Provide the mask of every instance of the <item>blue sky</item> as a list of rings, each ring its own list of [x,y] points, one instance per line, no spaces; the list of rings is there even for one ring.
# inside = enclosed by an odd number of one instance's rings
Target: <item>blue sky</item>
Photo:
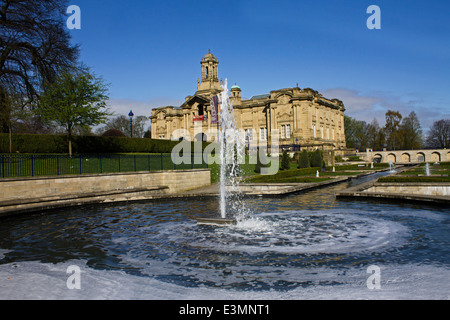
[[[383,126],[386,110],[398,110],[406,117],[412,110],[418,114],[425,132],[434,121],[450,117],[450,1],[424,0],[342,0],[242,1],[226,0],[216,1],[72,0],[69,4],[78,5],[81,10],[81,30],[70,30],[74,42],[81,45],[81,60],[110,84],[110,108],[118,114],[127,114],[131,108],[135,114],[149,116],[153,107],[181,104],[186,96],[195,94],[197,81],[201,74],[200,60],[210,49],[219,61],[219,77],[239,85],[245,98],[298,84],[302,88],[308,87],[320,91],[325,97],[342,99],[347,109],[346,114],[359,120],[372,121],[375,117]],[[370,15],[365,12],[370,5],[378,5],[381,10],[381,30],[369,30],[365,24]]]

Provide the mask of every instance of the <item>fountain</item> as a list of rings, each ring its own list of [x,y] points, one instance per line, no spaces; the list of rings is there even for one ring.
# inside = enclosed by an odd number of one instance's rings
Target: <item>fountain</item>
[[[430,170],[429,163],[426,163],[425,168],[425,172],[426,176],[430,176]]]
[[[196,219],[198,224],[219,225],[235,225],[238,219],[243,219],[243,209],[242,198],[239,191],[240,164],[245,158],[245,141],[240,131],[236,128],[232,103],[230,102],[226,79],[222,87],[223,91],[219,94],[219,98],[221,109],[220,111],[221,129],[219,140],[220,146],[220,188],[219,193],[220,217]]]
[[[47,299],[121,299],[182,300],[188,297],[193,300],[224,300],[361,299],[448,299],[450,271],[448,267],[450,235],[448,220],[450,209],[395,202],[390,204],[373,201],[341,201],[335,198],[336,192],[375,178],[367,176],[344,183],[282,197],[245,197],[245,208],[251,212],[250,218],[242,219],[242,215],[227,202],[225,218],[236,220],[237,225],[221,227],[198,225],[193,217],[207,218],[221,215],[217,198],[188,197],[149,201],[55,209],[49,214],[33,214],[4,219],[0,224],[0,300]],[[81,269],[81,290],[67,290],[65,280],[73,277],[65,271],[76,265]],[[369,290],[366,280],[373,279],[372,274],[367,272],[373,265],[382,267],[382,290]],[[386,176],[389,172],[379,172],[375,177]]]

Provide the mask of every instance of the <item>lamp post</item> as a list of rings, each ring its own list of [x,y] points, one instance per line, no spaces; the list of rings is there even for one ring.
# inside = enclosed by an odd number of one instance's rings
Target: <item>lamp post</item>
[[[131,109],[130,112],[128,115],[130,118],[130,135],[132,139],[133,136],[133,120],[132,120],[134,115]]]

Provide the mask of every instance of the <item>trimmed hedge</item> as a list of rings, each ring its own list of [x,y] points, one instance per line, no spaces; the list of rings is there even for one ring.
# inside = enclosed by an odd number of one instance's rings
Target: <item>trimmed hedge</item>
[[[72,139],[72,148],[74,153],[79,154],[121,153],[171,153],[173,147],[179,143],[178,141],[160,140],[156,140],[145,138],[111,137],[92,136],[74,136]],[[48,135],[26,134],[12,134],[12,149],[13,153],[40,154],[52,153],[53,154],[59,153],[63,154],[68,153],[68,139],[67,135]],[[0,153],[9,153],[9,134],[0,134]],[[203,142],[203,148],[207,145]]]

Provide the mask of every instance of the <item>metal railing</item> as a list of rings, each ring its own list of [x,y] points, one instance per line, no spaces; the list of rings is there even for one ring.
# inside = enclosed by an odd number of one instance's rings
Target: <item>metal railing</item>
[[[203,159],[202,154],[191,154],[191,163],[178,165],[174,164],[171,158],[171,154],[162,154],[138,155],[117,155],[113,154],[93,155],[75,155],[71,157],[67,155],[0,155],[0,178],[29,177],[92,174],[148,171],[169,170],[197,169],[200,168],[208,168],[208,164]]]

